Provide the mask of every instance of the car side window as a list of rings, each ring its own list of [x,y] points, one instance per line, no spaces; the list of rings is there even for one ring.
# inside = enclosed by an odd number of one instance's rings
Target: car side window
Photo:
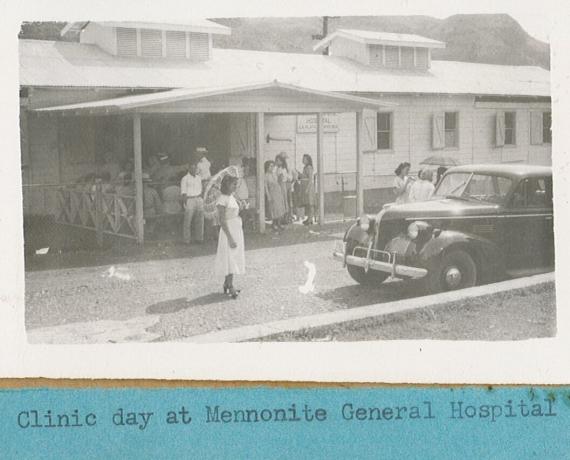
[[[519,183],[514,193],[511,202],[513,208],[552,208],[552,180],[550,177],[538,178],[526,178]]]

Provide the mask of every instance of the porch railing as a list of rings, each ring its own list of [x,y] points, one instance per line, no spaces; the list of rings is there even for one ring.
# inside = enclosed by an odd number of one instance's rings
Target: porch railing
[[[135,197],[104,192],[101,184],[97,184],[89,190],[78,188],[62,187],[57,190],[57,199],[56,222],[61,224],[73,226],[97,232],[98,240],[102,241],[103,235],[107,234],[134,239],[137,239],[137,231],[135,221]]]

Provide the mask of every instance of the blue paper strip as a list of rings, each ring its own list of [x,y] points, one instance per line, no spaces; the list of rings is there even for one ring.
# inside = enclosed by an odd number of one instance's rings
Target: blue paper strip
[[[570,387],[456,388],[296,388],[292,389],[260,387],[254,388],[98,389],[75,390],[57,389],[4,390],[0,392],[0,450],[2,458],[40,458],[44,459],[81,458],[347,458],[550,458],[570,458]]]

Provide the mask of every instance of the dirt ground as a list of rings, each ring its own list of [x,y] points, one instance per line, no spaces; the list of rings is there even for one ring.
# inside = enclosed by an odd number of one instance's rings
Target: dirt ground
[[[463,302],[450,303],[415,311],[390,315],[381,319],[368,319],[332,326],[263,338],[263,341],[350,341],[408,339],[471,340],[519,340],[532,338],[551,337],[556,334],[556,307],[554,282],[492,295],[469,299]]]
[[[213,276],[216,241],[187,246],[166,241],[142,247],[126,244],[97,251],[49,253],[45,255],[29,255],[26,267],[26,325],[29,341],[36,343],[102,343],[111,342],[170,341],[226,329],[353,308],[414,297],[422,293],[417,282],[388,282],[373,288],[358,285],[332,256],[335,241],[341,238],[346,224],[319,228],[294,225],[281,234],[246,235],[246,274],[236,278],[236,285],[243,290],[236,301],[222,294],[222,281]],[[554,292],[541,296],[529,296],[525,301],[506,301],[494,309],[476,303],[465,308],[440,308],[425,312],[414,312],[376,328],[370,327],[338,331],[337,340],[366,340],[374,338],[441,338],[454,339],[471,338],[475,340],[519,339],[555,335]],[[305,261],[316,269],[313,289],[304,293],[299,288],[307,282],[308,272]],[[327,332],[315,340],[325,340],[331,333]]]

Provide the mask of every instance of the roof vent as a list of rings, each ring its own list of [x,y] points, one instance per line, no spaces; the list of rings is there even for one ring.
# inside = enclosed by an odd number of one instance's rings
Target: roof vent
[[[195,20],[190,24],[164,24],[140,22],[92,22],[70,23],[63,29],[62,35],[73,32],[80,32],[80,43],[94,44],[110,54],[125,57],[160,58],[184,58],[199,61],[209,60],[211,53],[211,34],[230,34],[229,28],[207,20]]]
[[[338,29],[313,47],[315,51],[320,50],[328,46],[330,55],[349,58],[366,65],[377,68],[429,69],[431,60],[431,50],[435,48],[445,48],[445,43],[417,35],[377,32],[349,29]]]

